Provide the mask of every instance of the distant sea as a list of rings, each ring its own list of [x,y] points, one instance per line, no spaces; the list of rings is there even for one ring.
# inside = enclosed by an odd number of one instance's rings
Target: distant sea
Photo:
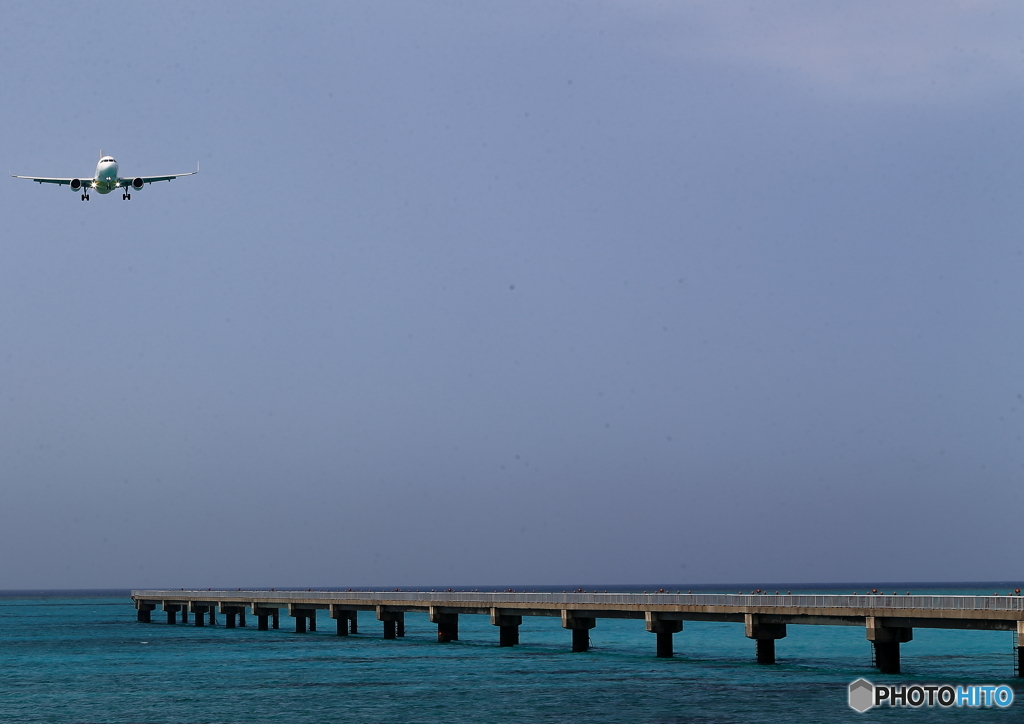
[[[875,709],[860,715],[847,706],[847,685],[861,676],[877,684],[1008,684],[1024,696],[1013,675],[1014,652],[1011,633],[915,629],[913,641],[902,646],[903,675],[885,677],[872,668],[870,646],[861,627],[789,626],[788,637],[777,642],[777,666],[760,666],[754,661],[755,646],[738,624],[686,622],[684,631],[675,636],[675,658],[656,659],[654,635],[646,632],[642,621],[600,620],[591,633],[592,651],[572,654],[569,634],[556,618],[523,618],[520,647],[499,649],[497,631],[485,616],[460,616],[460,641],[441,645],[425,614],[406,614],[406,638],[385,642],[373,614],[360,613],[360,634],[345,638],[334,635],[334,622],[322,611],[317,633],[294,634],[291,618],[282,615],[279,631],[257,632],[253,617],[245,629],[226,630],[220,615],[217,627],[167,626],[158,610],[152,624],[138,624],[127,591],[9,592],[0,595],[0,721],[72,723],[147,722],[317,722],[717,722],[1024,721],[1024,698],[1005,709]],[[879,590],[933,594],[1004,594],[1020,584],[886,584]],[[822,589],[759,585],[773,591],[848,593],[867,590],[864,584],[847,584]],[[740,586],[697,589],[693,590],[738,593]]]

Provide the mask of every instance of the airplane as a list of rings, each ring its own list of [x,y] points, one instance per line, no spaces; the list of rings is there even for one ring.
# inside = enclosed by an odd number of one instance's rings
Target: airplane
[[[169,181],[179,177],[194,175],[199,172],[199,164],[196,172],[146,177],[123,178],[118,175],[118,163],[113,157],[108,155],[104,156],[101,149],[98,164],[93,178],[84,180],[77,178],[53,178],[10,175],[15,178],[28,179],[41,183],[49,183],[61,185],[69,185],[72,190],[81,193],[81,201],[90,201],[90,190],[105,195],[118,188],[122,189],[122,200],[131,200],[131,190],[140,190],[147,184],[159,181]]]

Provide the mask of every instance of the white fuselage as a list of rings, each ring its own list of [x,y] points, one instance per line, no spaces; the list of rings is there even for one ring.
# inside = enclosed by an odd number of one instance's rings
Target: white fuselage
[[[107,156],[100,159],[97,166],[94,178],[89,186],[93,190],[101,194],[106,194],[119,187],[118,183],[118,163],[111,157]]]

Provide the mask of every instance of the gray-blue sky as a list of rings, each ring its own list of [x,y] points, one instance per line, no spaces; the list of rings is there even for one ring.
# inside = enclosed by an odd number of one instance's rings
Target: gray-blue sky
[[[1023,10],[1013,3],[372,3],[355,4],[26,4],[6,7],[0,37],[2,152],[14,174],[89,175],[101,147],[130,175],[186,171],[202,160],[201,175],[82,203],[72,191],[10,179],[0,197],[0,587],[361,585],[1012,579],[1024,457],[1022,130]]]

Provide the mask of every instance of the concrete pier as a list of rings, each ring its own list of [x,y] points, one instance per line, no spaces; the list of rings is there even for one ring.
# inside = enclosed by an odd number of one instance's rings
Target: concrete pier
[[[757,664],[763,664],[772,665],[776,663],[775,652],[775,639],[766,638],[756,639],[756,649],[755,653]]]
[[[177,604],[172,604],[164,602],[161,606],[166,615],[167,625],[175,625],[177,622],[177,614],[179,610],[183,610],[187,607],[185,606]],[[183,618],[183,623],[185,622]]]
[[[246,608],[257,617],[259,629],[278,628],[278,609],[307,612],[302,620],[309,625],[318,610],[330,610],[342,636],[348,621],[350,633],[357,634],[357,612],[375,612],[383,625],[385,637],[394,638],[404,632],[405,613],[425,614],[438,628],[438,642],[459,640],[459,615],[490,615],[492,625],[499,627],[498,646],[516,646],[523,616],[561,617],[563,627],[572,631],[573,651],[586,651],[590,648],[589,632],[599,618],[640,619],[657,638],[657,656],[668,657],[673,653],[673,634],[681,632],[684,621],[743,623],[745,636],[756,640],[758,662],[767,664],[775,662],[775,641],[786,636],[790,625],[863,626],[873,647],[877,667],[887,675],[901,672],[901,644],[913,641],[913,628],[964,629],[1011,632],[1019,634],[1016,659],[1024,671],[1024,596],[799,595],[740,594],[536,593],[317,591],[197,591],[144,590],[131,592],[139,622],[151,622],[151,613],[159,605],[173,623],[175,610],[181,610],[184,622],[191,611],[198,626],[215,623],[215,612],[234,613],[239,623]]]
[[[349,636],[349,624],[350,620],[354,620],[357,612],[350,609],[345,609],[336,605],[329,606],[329,616],[336,620],[336,631],[338,636]]]
[[[236,628],[236,621],[238,621],[240,626],[244,627],[245,623],[245,607],[220,603],[219,606],[220,611],[225,617],[225,627],[231,629]]]
[[[458,613],[447,612],[441,607],[435,607],[431,606],[428,611],[429,621],[437,625],[437,639],[439,643],[446,643],[458,640],[459,636],[458,617]]]
[[[873,643],[875,658],[875,664],[882,674],[897,674],[901,673],[900,644],[910,642],[913,637],[912,627],[887,625],[885,621],[878,618],[869,616],[865,622],[867,639]]]
[[[151,613],[155,608],[157,604],[142,604],[137,606],[137,621],[143,623],[151,623]]]
[[[502,610],[498,608],[492,608],[490,612],[491,625],[499,627],[499,647],[511,647],[519,644],[519,627],[522,622],[522,616],[502,613]]]
[[[296,619],[296,633],[305,633],[308,625],[308,631],[312,632],[316,632],[317,610],[320,608],[329,608],[329,606],[325,606],[294,604],[288,604],[288,614]]]
[[[272,617],[276,621],[278,613],[278,608],[273,608],[260,606],[253,604],[251,608],[251,613],[257,617],[257,630],[262,631],[266,631],[270,629],[270,621]]]
[[[656,656],[662,658],[672,658],[674,654],[673,649],[673,634],[681,632],[683,628],[683,620],[673,617],[669,614],[654,612],[645,612],[645,620],[646,630],[656,634]]]
[[[328,612],[337,623],[338,636],[348,636],[349,632],[349,624],[351,624],[351,633],[358,633],[356,622],[358,615],[358,611],[333,604],[328,608]],[[404,619],[402,623],[404,626]]]
[[[589,650],[590,646],[590,642],[589,631],[596,626],[596,617],[579,616],[576,612],[568,610],[561,610],[562,627],[572,631],[572,652],[585,652]]]
[[[377,606],[377,619],[383,623],[383,638],[390,640],[396,638],[398,631],[398,622],[402,620],[402,635],[404,635],[404,612],[400,611],[394,611],[385,606]]]
[[[186,604],[188,610],[193,616],[195,627],[202,627],[206,624],[207,612],[209,612],[210,625],[215,625],[215,619],[213,613],[214,608],[216,604],[204,601],[193,601]]]
[[[511,647],[519,644],[519,626],[501,626],[499,629],[499,647]]]
[[[1016,641],[1018,645],[1016,649],[1017,659],[1017,676],[1024,678],[1024,620],[1018,620],[1017,627]]]
[[[746,637],[756,640],[756,659],[759,664],[775,664],[775,640],[787,637],[786,623],[769,623],[763,615],[747,613],[744,619]]]
[[[572,652],[585,652],[589,650],[590,646],[589,629],[572,629]]]

